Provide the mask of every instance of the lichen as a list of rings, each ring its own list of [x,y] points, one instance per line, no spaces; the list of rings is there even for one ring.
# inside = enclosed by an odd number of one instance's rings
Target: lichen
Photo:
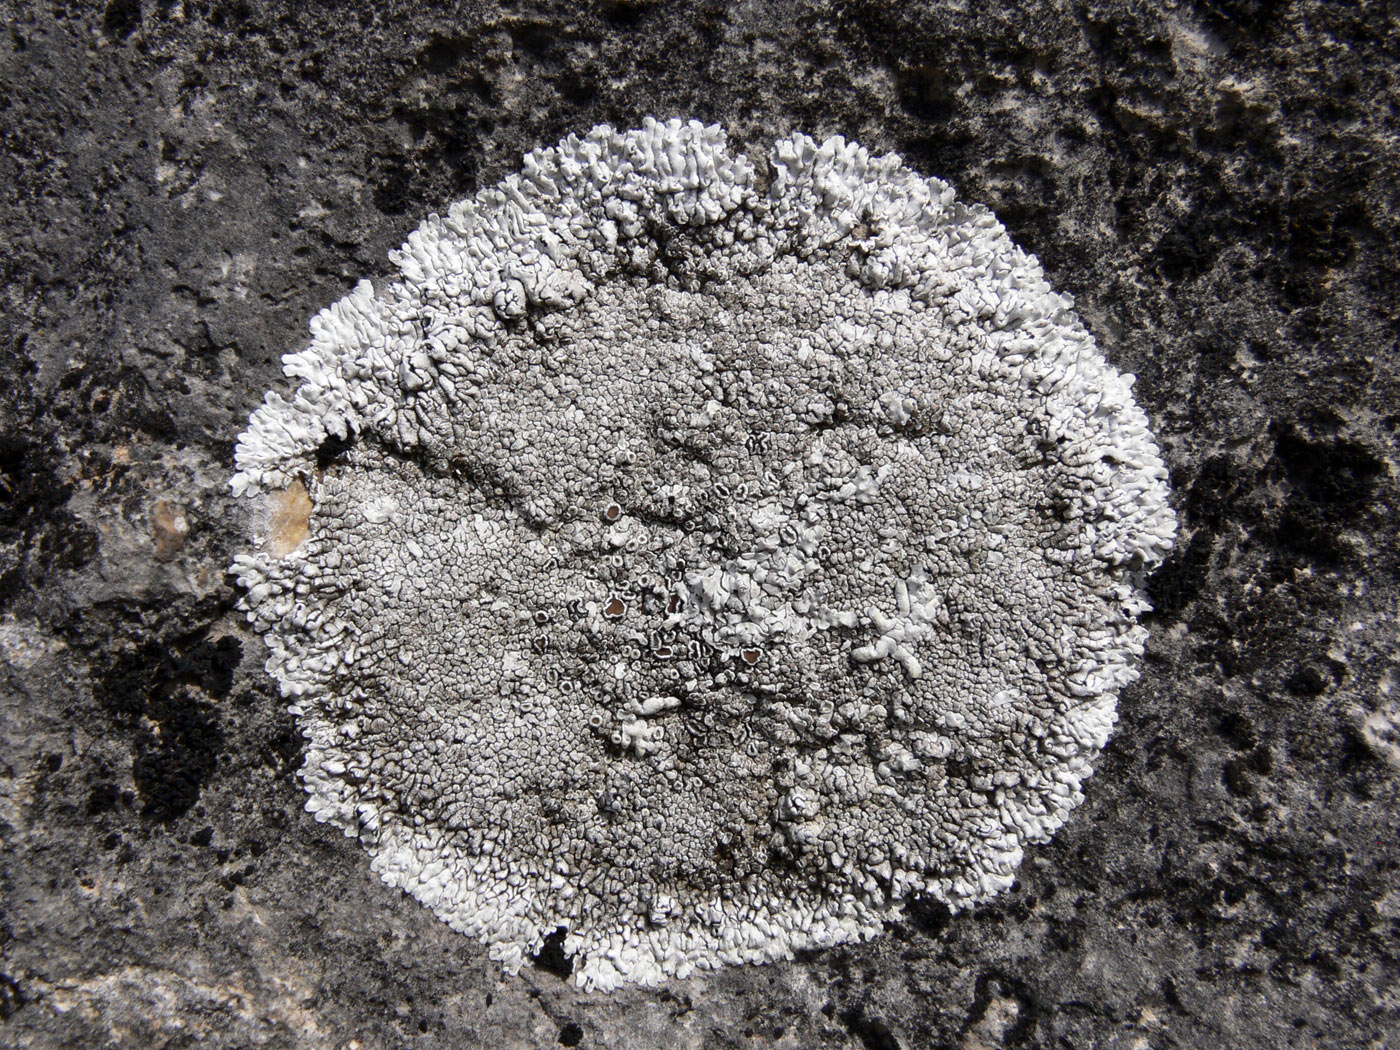
[[[1175,534],[1162,462],[1126,377],[1107,365],[1071,307],[986,209],[959,203],[947,185],[841,140],[780,139],[760,174],[713,126],[652,121],[626,134],[604,127],[525,156],[521,172],[426,221],[393,258],[400,274],[376,290],[367,280],[313,321],[310,347],[285,358],[292,398],[270,394],[239,442],[233,491],[249,495],[305,483],[312,498],[307,539],[238,556],[245,606],[308,744],[302,774],[312,814],[360,839],[381,879],[414,895],[454,928],[484,941],[512,973],[560,927],[580,986],[603,989],[871,937],[916,894],[962,908],[1006,889],[1028,843],[1045,841],[1077,803],[1143,644],[1141,575],[1161,561]],[[346,451],[317,465],[329,439]]]

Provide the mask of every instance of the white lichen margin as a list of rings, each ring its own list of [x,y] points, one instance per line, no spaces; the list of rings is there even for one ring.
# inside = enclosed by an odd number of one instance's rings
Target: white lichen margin
[[[426,221],[393,258],[400,275],[376,289],[367,281],[313,320],[310,346],[284,359],[294,392],[269,395],[237,445],[236,495],[306,483],[313,501],[309,538],[290,554],[259,550],[236,559],[246,609],[308,743],[302,775],[312,813],[362,841],[383,881],[411,893],[454,928],[483,940],[511,973],[561,927],[581,987],[604,989],[872,937],[917,893],[960,909],[1009,887],[1026,843],[1045,841],[1077,803],[1143,645],[1141,581],[1174,540],[1165,470],[1127,377],[1107,365],[1071,308],[986,209],[959,204],[949,186],[838,138],[778,140],[759,175],[716,126],[652,121],[628,133],[604,127],[525,156],[521,172]],[[317,461],[331,437],[349,451]]]

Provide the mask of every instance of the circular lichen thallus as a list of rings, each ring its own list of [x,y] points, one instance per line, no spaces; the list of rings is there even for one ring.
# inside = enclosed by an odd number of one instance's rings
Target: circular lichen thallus
[[[357,289],[313,320],[310,346],[284,359],[294,391],[270,394],[239,441],[233,489],[291,520],[235,562],[247,612],[308,745],[301,774],[311,813],[360,840],[384,882],[407,891],[513,971],[559,932],[579,986],[603,990],[875,936],[917,894],[965,908],[1009,886],[1025,845],[1046,840],[1077,803],[1143,645],[1141,576],[1161,561],[1175,535],[1164,467],[1127,377],[1107,365],[1071,307],[985,209],[959,203],[948,186],[838,138],[778,140],[762,182],[716,127],[650,121],[634,132],[601,127],[525,157],[519,173],[426,221],[394,256],[395,278]]]

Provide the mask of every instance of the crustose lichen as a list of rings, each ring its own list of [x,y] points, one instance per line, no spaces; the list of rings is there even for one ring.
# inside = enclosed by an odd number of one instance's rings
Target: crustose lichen
[[[654,121],[626,134],[604,127],[525,157],[522,172],[426,221],[394,257],[400,274],[376,290],[366,281],[314,320],[311,346],[286,358],[292,399],[270,394],[237,446],[236,494],[306,486],[312,500],[306,540],[239,556],[246,608],[309,744],[302,774],[311,812],[361,840],[383,880],[406,890],[514,970],[560,926],[583,987],[609,988],[871,936],[916,893],[962,907],[1007,888],[1027,842],[1044,841],[1077,802],[1142,644],[1140,575],[1158,563],[1174,538],[1163,467],[1130,383],[1102,359],[1074,312],[986,210],[957,203],[949,186],[839,139],[777,141],[761,178],[715,127]],[[332,437],[348,450],[321,467],[316,453]]]

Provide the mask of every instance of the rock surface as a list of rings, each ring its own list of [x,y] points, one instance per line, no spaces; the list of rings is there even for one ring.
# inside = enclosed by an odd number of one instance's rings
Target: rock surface
[[[1400,894],[1396,487],[1400,89],[1387,5],[1228,0],[1197,4],[646,3],[402,6],[112,1],[109,5],[17,4],[0,38],[3,313],[0,358],[0,1043],[24,1047],[326,1046],[1233,1047],[1382,1047],[1400,1042]],[[587,996],[562,980],[568,961],[550,950],[514,979],[413,901],[377,882],[361,849],[310,818],[295,774],[302,744],[235,609],[228,563],[247,525],[226,488],[234,437],[314,312],[388,266],[386,255],[424,215],[516,169],[521,152],[602,121],[629,128],[649,114],[722,121],[739,149],[794,130],[845,134],[953,182],[963,198],[988,203],[1077,304],[1110,362],[1132,373],[1172,472],[1183,529],[1176,553],[1154,578],[1149,652],[1082,806],[997,902],[956,918],[928,906],[872,944],[645,989]]]

